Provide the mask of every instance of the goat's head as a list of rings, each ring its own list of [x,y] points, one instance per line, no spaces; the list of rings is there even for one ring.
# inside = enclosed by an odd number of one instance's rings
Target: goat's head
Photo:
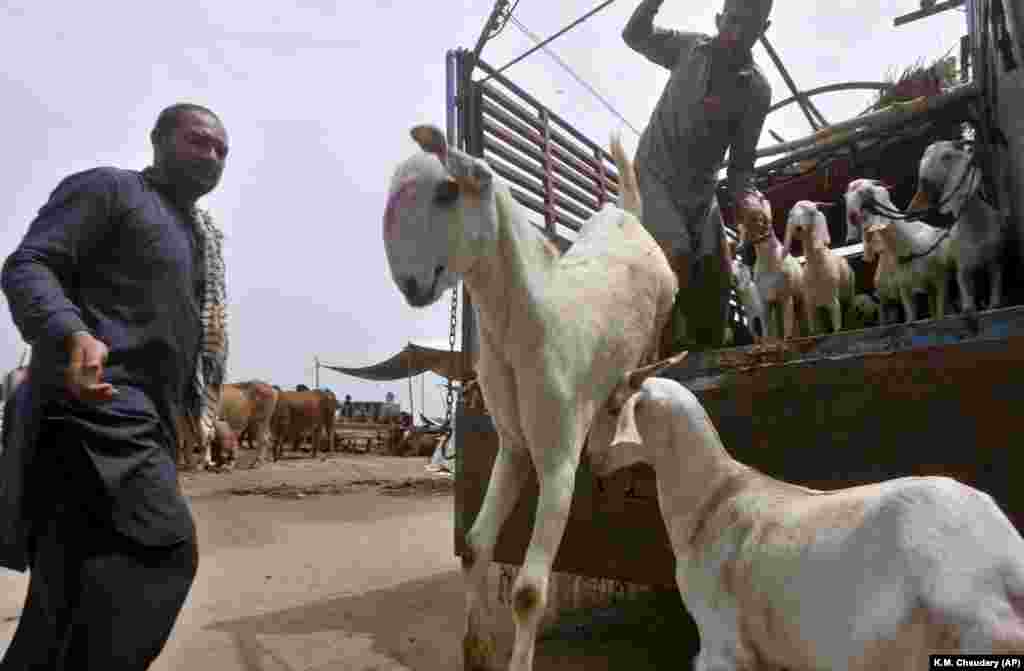
[[[866,239],[866,231],[869,226],[883,227],[888,219],[872,211],[872,205],[880,205],[889,211],[896,211],[892,204],[888,186],[878,180],[861,178],[852,181],[848,186],[845,196],[845,203],[847,227],[846,243],[849,244]]]
[[[735,209],[735,216],[737,228],[739,232],[739,243],[743,243],[760,239],[771,231],[772,213],[771,204],[761,192],[754,190],[741,197]]]
[[[466,273],[481,255],[487,254],[497,235],[497,207],[495,197],[495,178],[491,169],[484,161],[448,146],[443,133],[435,126],[421,125],[412,128],[411,135],[424,151],[403,162],[396,170],[391,181],[383,222],[383,239],[392,277],[410,305],[421,308],[438,300],[445,290],[455,285],[459,275]]]
[[[908,212],[918,212],[939,206],[939,214],[958,213],[978,186],[978,174],[969,174],[973,163],[973,150],[971,146],[962,142],[944,140],[932,143],[925,149],[919,164],[917,189],[907,209]]]
[[[678,364],[689,354],[685,351],[661,361],[629,371],[624,376],[611,395],[604,409],[595,417],[587,444],[588,453],[594,474],[599,477],[605,477],[620,469],[650,459],[644,453],[644,442],[636,424],[636,409],[644,394],[643,383],[666,368]]]
[[[821,203],[805,200],[801,200],[792,206],[788,216],[783,251],[784,258],[790,254],[794,237],[802,241],[805,255],[809,249],[821,246],[828,248],[831,242],[827,221],[822,209],[830,207],[831,203]]]

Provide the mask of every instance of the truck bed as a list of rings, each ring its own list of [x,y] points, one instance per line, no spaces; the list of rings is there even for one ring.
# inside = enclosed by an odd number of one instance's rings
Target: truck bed
[[[1018,481],[1024,471],[1024,441],[1019,427],[1024,411],[1024,306],[810,338],[697,353],[661,374],[684,383],[701,399],[733,457],[777,478],[815,488],[830,489],[909,475],[946,474],[986,491],[996,499],[1018,527],[1024,529],[1024,489]],[[644,465],[627,470],[602,492],[583,457],[569,524],[554,570],[672,586],[674,561],[657,505],[653,471]],[[460,409],[457,424],[456,552],[461,554],[464,536],[482,502],[498,443],[488,415]],[[533,478],[501,535],[494,559],[520,565],[529,539],[537,485]]]

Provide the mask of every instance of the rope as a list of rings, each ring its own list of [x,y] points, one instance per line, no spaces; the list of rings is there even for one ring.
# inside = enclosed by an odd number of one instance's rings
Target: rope
[[[494,73],[489,75],[476,83],[482,84],[486,82],[494,76],[500,74],[516,63],[517,63],[563,34],[567,32],[588,19],[602,9],[611,4],[615,0],[606,0],[605,2],[564,28],[545,40],[540,44],[529,50],[500,68]]]
[[[541,44],[541,40],[513,15],[510,19],[515,26],[537,44],[559,65],[582,86],[600,102],[615,116],[630,129],[633,133],[639,137],[641,133],[627,120],[590,84],[575,72],[555,53],[546,46]]]

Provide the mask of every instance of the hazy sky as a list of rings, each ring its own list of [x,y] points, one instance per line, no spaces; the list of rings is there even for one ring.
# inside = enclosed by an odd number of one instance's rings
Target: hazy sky
[[[261,378],[288,388],[313,382],[313,357],[341,366],[366,366],[393,355],[409,341],[447,348],[449,294],[429,309],[408,308],[389,276],[380,233],[387,184],[395,165],[416,150],[407,130],[419,122],[445,123],[445,51],[459,47],[472,48],[493,5],[492,0],[254,3],[234,0],[157,2],[24,0],[0,3],[0,38],[5,66],[0,74],[4,146],[0,177],[7,187],[0,203],[0,254],[9,255],[56,184],[68,174],[104,164],[140,170],[152,159],[148,133],[161,108],[180,100],[205,104],[223,117],[232,148],[220,188],[203,200],[225,231],[230,305],[231,380]],[[955,47],[965,30],[964,13],[955,10],[895,29],[892,18],[918,9],[914,0],[838,0],[812,3],[776,0],[769,37],[799,87],[806,89],[837,81],[877,80],[920,59],[931,61]],[[668,74],[625,46],[619,34],[639,0],[619,0],[550,46],[558,56],[593,86],[636,128],[643,129]],[[635,149],[637,137],[544,52],[538,52],[508,70],[507,75],[595,141],[605,142],[610,131],[621,128],[628,151]],[[599,4],[598,0],[520,1],[515,16],[532,32],[545,38]],[[711,32],[720,1],[666,0],[655,20],[660,25]],[[408,410],[407,382],[375,383],[321,370],[321,384],[360,400],[381,400],[393,390]],[[511,22],[483,51],[485,61],[500,67],[534,44]],[[870,92],[821,95],[814,100],[829,121],[838,121],[859,112],[870,102]],[[810,128],[795,105],[769,117],[766,126],[790,140],[806,135]],[[0,368],[16,364],[24,346],[5,308],[0,326]],[[785,83],[759,45],[753,53],[772,83],[774,101],[790,96]],[[428,374],[424,383],[428,414],[443,414],[441,378]],[[414,382],[416,411],[420,409],[421,380]],[[774,144],[765,132],[762,145]]]

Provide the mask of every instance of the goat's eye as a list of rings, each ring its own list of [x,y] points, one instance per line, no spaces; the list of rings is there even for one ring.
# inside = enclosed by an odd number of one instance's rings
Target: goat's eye
[[[440,205],[448,205],[454,203],[459,194],[459,187],[457,181],[453,179],[446,179],[437,185],[434,196],[434,203]]]

